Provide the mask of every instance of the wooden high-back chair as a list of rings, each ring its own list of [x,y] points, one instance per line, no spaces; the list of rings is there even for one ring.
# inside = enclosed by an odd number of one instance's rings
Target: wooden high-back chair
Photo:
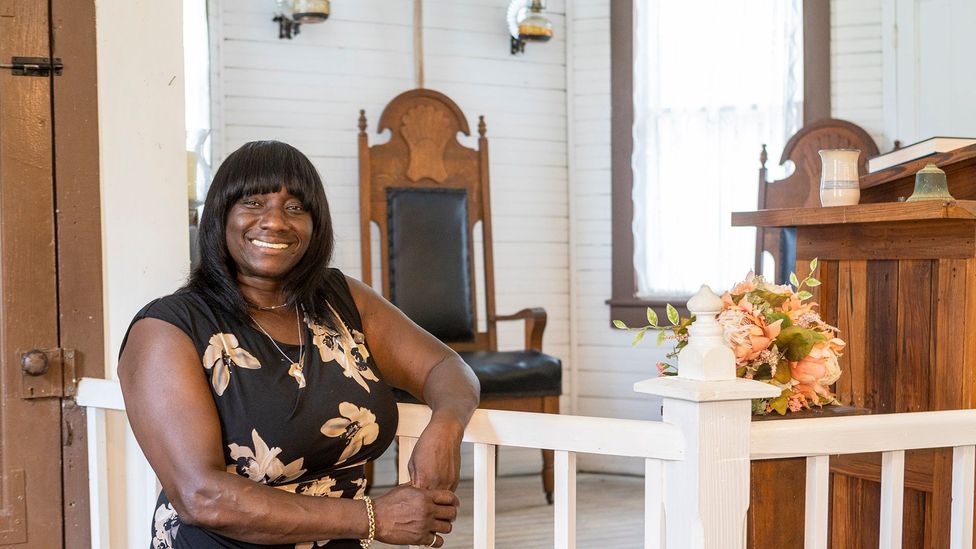
[[[383,110],[377,131],[391,130],[389,142],[369,147],[364,112],[360,111],[359,136],[362,278],[372,285],[373,266],[371,224],[379,226],[379,249],[382,294],[416,323],[455,349],[474,371],[482,385],[481,408],[553,413],[558,413],[561,390],[561,362],[542,352],[542,338],[547,316],[542,308],[526,308],[512,315],[498,316],[495,311],[492,233],[486,129],[483,117],[479,118],[478,150],[470,149],[457,141],[457,133],[471,134],[465,116],[450,98],[434,90],[414,89],[397,96]],[[498,352],[496,323],[508,320],[525,321],[524,349]],[[480,224],[481,233],[485,315],[483,329],[479,329],[475,234]],[[550,504],[553,489],[552,452],[543,451],[543,484]]]
[[[784,148],[780,161],[780,166],[791,160],[795,169],[791,175],[781,180],[767,181],[766,152],[764,144],[760,157],[761,167],[759,171],[758,209],[820,207],[819,189],[822,166],[819,149],[859,149],[859,173],[867,174],[867,159],[878,154],[877,145],[864,129],[850,122],[837,119],[824,119],[806,125],[791,137]],[[795,229],[766,229],[758,228],[756,237],[755,271],[778,283],[786,283],[795,266]],[[762,273],[763,252],[769,252],[775,261],[775,273]]]

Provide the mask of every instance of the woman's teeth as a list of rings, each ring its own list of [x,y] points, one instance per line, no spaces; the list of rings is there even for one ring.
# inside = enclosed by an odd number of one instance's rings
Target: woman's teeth
[[[255,239],[250,242],[257,246],[261,247],[277,249],[284,249],[290,246],[289,244],[283,243],[271,243]]]

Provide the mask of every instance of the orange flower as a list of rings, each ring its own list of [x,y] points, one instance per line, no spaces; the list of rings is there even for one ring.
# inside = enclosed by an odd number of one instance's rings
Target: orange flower
[[[795,389],[801,393],[809,400],[816,403],[821,402],[821,398],[827,401],[833,401],[834,397],[827,387],[837,381],[841,373],[838,361],[839,352],[843,349],[845,343],[836,337],[828,341],[815,344],[809,355],[799,361],[790,363],[791,373],[792,378],[797,382]]]

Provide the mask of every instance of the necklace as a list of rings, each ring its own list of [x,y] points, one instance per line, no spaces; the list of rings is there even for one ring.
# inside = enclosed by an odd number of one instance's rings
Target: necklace
[[[261,306],[251,303],[247,303],[257,309],[263,311],[271,311],[279,309],[287,306],[289,304],[286,302],[278,305],[266,306]]]
[[[301,318],[298,307],[296,309],[296,319],[298,328],[300,353],[298,362],[292,362],[291,358],[279,347],[277,343],[263,327],[253,316],[249,315],[251,319],[263,334],[271,341],[273,345],[278,351],[290,364],[288,374],[295,379],[298,384],[299,388],[305,388],[306,382],[303,372],[304,360],[305,352],[303,340],[303,331],[301,325]],[[280,306],[274,307],[279,308]]]

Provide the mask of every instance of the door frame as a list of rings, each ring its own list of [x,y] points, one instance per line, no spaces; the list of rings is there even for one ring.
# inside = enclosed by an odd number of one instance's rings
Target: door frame
[[[59,317],[59,343],[62,348],[74,350],[76,377],[105,378],[106,343],[103,305],[103,273],[97,89],[96,14],[94,0],[50,0],[52,24],[52,56],[62,58],[66,70],[52,81],[56,204]],[[62,400],[62,461],[64,544],[65,549],[88,549],[91,540],[86,420],[85,410],[77,406],[72,397]]]

